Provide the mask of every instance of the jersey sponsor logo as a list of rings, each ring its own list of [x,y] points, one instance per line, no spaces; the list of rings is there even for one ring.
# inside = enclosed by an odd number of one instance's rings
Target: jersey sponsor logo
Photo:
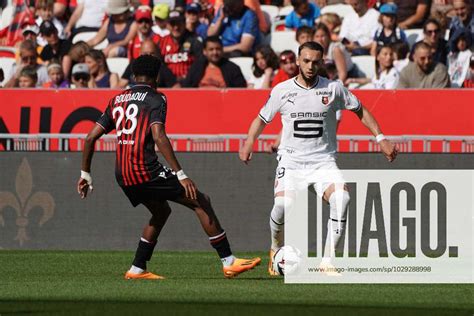
[[[118,143],[120,145],[134,145],[135,143],[135,141],[133,140],[119,140]]]
[[[143,101],[148,93],[148,92],[143,93],[141,92],[137,92],[133,93],[123,94],[116,96],[115,100],[115,104],[131,101]]]
[[[182,45],[184,51],[189,51],[191,47],[191,43],[189,42],[184,42],[183,45],[183,47]]]
[[[281,97],[281,101],[282,100],[286,98],[291,99],[289,98],[294,98],[298,95],[297,94],[296,92],[292,93],[293,92],[289,92],[285,94]]]
[[[319,90],[315,90],[315,94],[318,96],[330,96],[328,97],[332,96],[333,92],[331,90],[321,89]]]
[[[290,117],[293,118],[316,118],[327,117],[327,112],[293,112],[295,113],[290,113]]]
[[[169,54],[165,55],[165,59],[164,57],[165,63],[175,63],[186,62],[189,60],[189,56],[187,52],[179,52],[181,53]]]
[[[322,96],[322,101],[323,105],[328,105],[329,101],[329,97],[327,96]]]

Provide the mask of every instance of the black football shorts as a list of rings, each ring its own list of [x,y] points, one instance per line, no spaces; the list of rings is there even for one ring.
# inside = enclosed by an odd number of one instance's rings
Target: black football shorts
[[[120,186],[134,207],[145,202],[152,200],[168,200],[172,201],[184,196],[185,191],[183,187],[172,170],[164,166],[159,172],[159,176],[154,180],[141,184],[129,186]]]

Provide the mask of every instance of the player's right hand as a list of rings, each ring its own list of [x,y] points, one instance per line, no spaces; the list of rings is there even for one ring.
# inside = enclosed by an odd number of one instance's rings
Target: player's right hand
[[[197,189],[194,183],[191,179],[187,178],[186,179],[180,180],[180,184],[184,187],[185,191],[186,197],[190,199],[195,200],[197,199]]]
[[[79,179],[77,185],[77,191],[81,198],[82,199],[86,198],[89,190],[89,188],[92,193],[93,188],[92,184],[92,180],[89,184],[88,181],[86,179],[80,178]]]
[[[240,160],[246,164],[252,159],[252,147],[254,146],[249,146],[246,142],[242,148],[241,148],[239,152],[239,156]]]

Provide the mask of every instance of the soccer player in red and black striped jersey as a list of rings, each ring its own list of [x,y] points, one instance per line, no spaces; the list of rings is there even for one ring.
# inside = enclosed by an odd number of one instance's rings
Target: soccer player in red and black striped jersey
[[[153,55],[143,55],[132,61],[132,71],[138,84],[112,98],[104,112],[86,138],[83,154],[81,175],[76,188],[81,198],[85,198],[90,188],[92,191],[91,163],[95,142],[103,135],[115,129],[117,137],[116,164],[116,179],[134,207],[142,203],[153,214],[143,231],[131,269],[125,273],[125,279],[162,279],[163,277],[146,271],[146,264],[151,258],[157,239],[171,212],[168,201],[179,203],[194,210],[209,238],[211,244],[216,250],[223,264],[224,277],[231,278],[260,264],[260,258],[248,259],[238,259],[233,256],[225,232],[221,227],[212,207],[208,196],[198,191],[193,181],[186,176],[175,155],[165,130],[167,102],[164,95],[156,91],[156,83],[161,61]],[[158,161],[154,148],[155,143],[171,168],[167,168]]]

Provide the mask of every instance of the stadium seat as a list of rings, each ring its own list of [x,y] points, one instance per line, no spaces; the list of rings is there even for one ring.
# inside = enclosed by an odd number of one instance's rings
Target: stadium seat
[[[270,20],[272,23],[279,14],[279,9],[277,6],[271,5],[261,5],[261,8],[263,12],[268,14],[270,18]]]
[[[8,81],[12,74],[12,67],[15,62],[15,58],[7,58],[3,57],[1,58],[0,59],[0,68],[3,69],[4,75],[4,81],[2,82],[0,82],[2,86]]]
[[[129,59],[127,58],[123,58],[117,57],[119,58],[107,58],[107,64],[111,72],[116,72],[120,78],[129,64]]]
[[[252,57],[234,57],[229,59],[231,61],[239,66],[246,81],[249,81],[251,77],[252,73],[252,69],[253,59]]]
[[[330,5],[326,6],[321,9],[321,14],[331,13],[335,13],[336,14],[342,19],[347,15],[352,12],[354,12],[352,6],[344,4],[333,4],[335,5]]]
[[[271,46],[276,53],[279,53],[285,50],[291,50],[295,52],[297,51],[299,45],[295,38],[295,31],[280,31],[278,32],[272,32],[271,37]]]
[[[366,77],[371,78],[375,77],[376,69],[375,61],[375,57],[373,56],[354,56],[351,58],[353,63],[356,64],[359,69],[364,75]]]
[[[74,43],[81,41],[85,41],[86,42],[94,37],[97,33],[98,32],[82,32],[75,35],[72,41]],[[101,43],[98,44],[93,48],[101,50],[108,46],[108,40],[106,39],[101,42]]]
[[[2,29],[10,25],[13,19],[14,7],[15,6],[9,5],[8,6],[4,8],[1,14],[0,29]]]
[[[281,8],[279,11],[278,15],[281,16],[286,16],[290,14],[294,9],[293,6],[289,5],[291,6],[286,6]]]
[[[407,41],[409,45],[410,49],[412,48],[415,43],[423,39],[424,35],[423,34],[423,29],[408,29],[404,31],[407,37]]]

